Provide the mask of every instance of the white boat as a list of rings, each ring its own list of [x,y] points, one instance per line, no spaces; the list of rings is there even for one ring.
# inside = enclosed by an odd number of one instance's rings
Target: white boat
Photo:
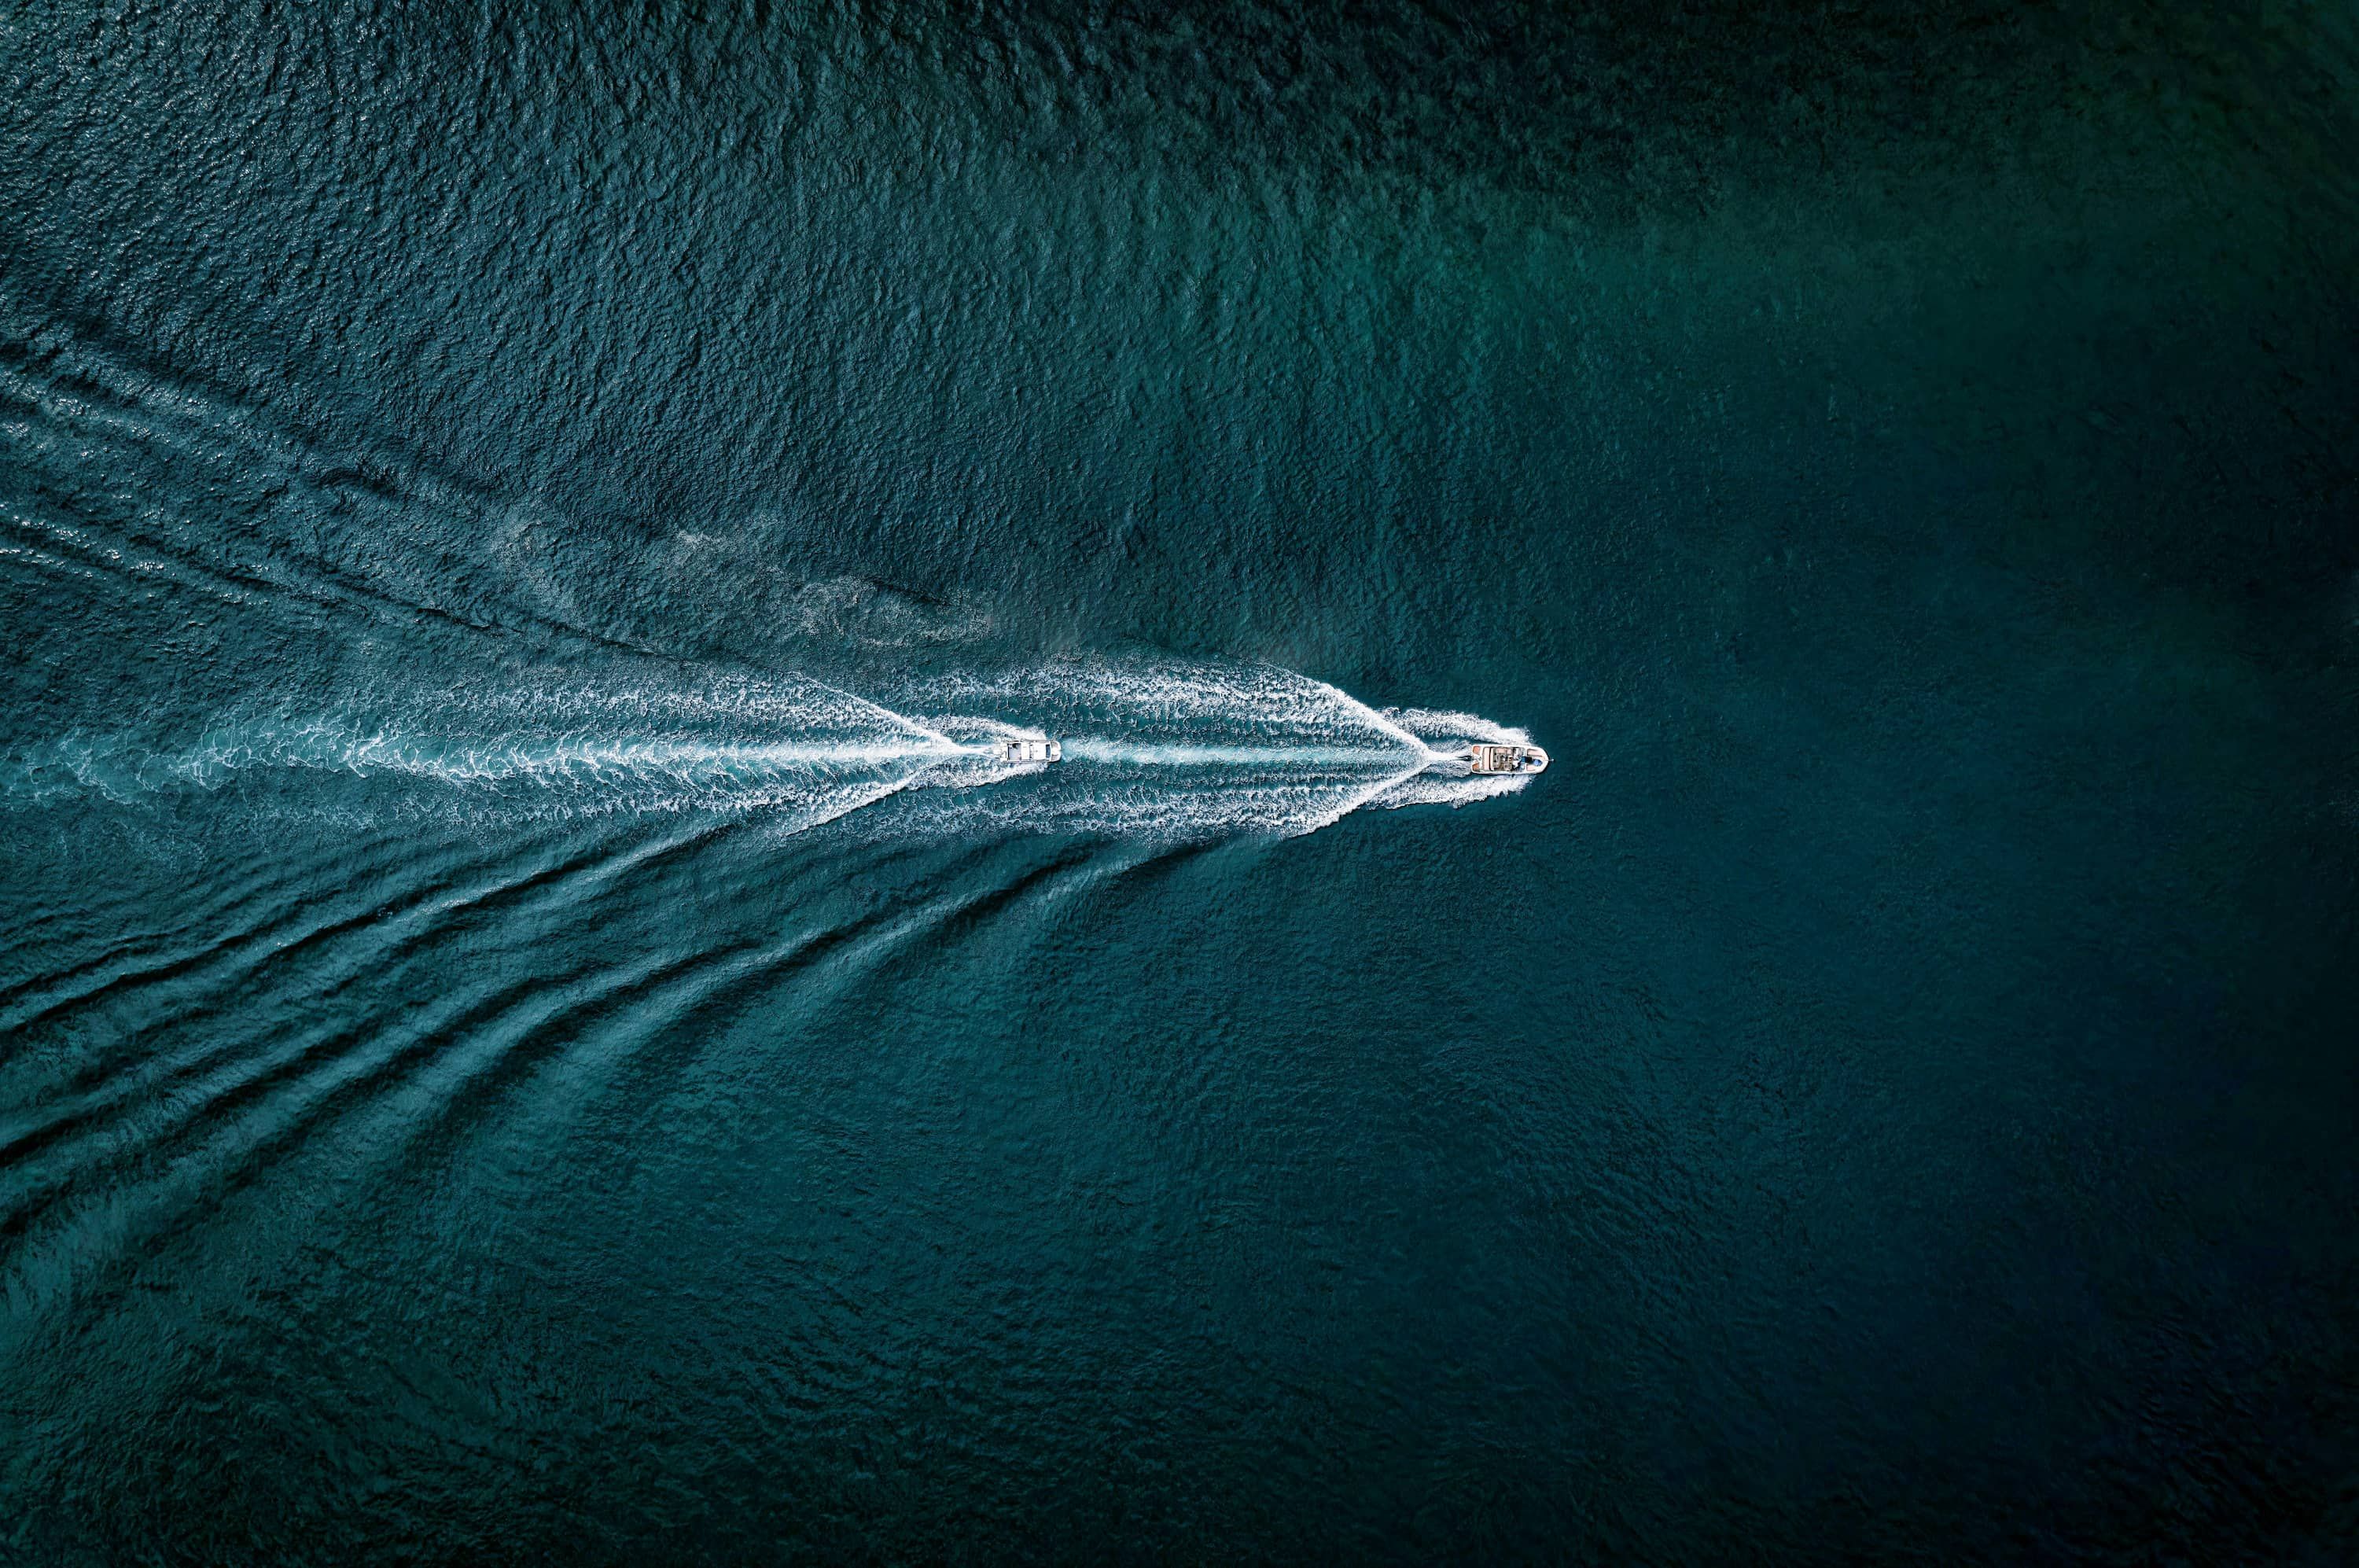
[[[1535,774],[1544,771],[1549,763],[1544,749],[1529,746],[1489,744],[1475,744],[1455,756],[1467,763],[1470,773],[1477,775],[1514,774]]]
[[[999,760],[1011,764],[1046,764],[1061,760],[1061,746],[1058,741],[1048,739],[1016,739],[1002,742]]]

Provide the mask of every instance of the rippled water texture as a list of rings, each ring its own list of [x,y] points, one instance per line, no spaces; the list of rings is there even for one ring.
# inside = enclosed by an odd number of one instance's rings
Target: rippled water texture
[[[0,27],[0,1562],[20,1563],[1191,1561],[2345,1563],[2359,1553],[2359,222],[2352,20],[2334,7],[1450,7],[214,5],[12,7]],[[1545,746],[1541,774],[1473,774],[1473,743]]]

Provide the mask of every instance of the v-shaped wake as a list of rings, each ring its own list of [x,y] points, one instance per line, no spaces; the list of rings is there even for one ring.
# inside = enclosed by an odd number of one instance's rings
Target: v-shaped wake
[[[1035,830],[1183,839],[1233,833],[1304,833],[1365,806],[1464,802],[1524,788],[1528,771],[1483,767],[1485,754],[1539,756],[1526,735],[1467,714],[1375,710],[1325,683],[1266,666],[1071,664],[983,678],[959,678],[908,687],[892,706],[801,677],[592,689],[553,681],[506,690],[379,694],[318,712],[213,714],[176,733],[169,722],[61,738],[0,753],[0,799],[25,807],[93,797],[125,804],[188,791],[229,792],[299,811],[307,799],[337,809],[488,817],[690,811],[764,813],[809,825],[898,797],[892,831],[917,833]]]

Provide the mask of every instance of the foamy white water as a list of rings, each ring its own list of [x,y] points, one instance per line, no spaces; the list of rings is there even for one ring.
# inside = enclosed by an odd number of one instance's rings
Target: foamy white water
[[[1364,806],[1465,802],[1520,789],[1529,776],[1473,777],[1443,754],[1475,739],[1528,743],[1525,734],[1474,716],[1419,710],[1379,711],[1326,682],[1269,666],[1172,661],[1075,661],[984,677],[956,677],[913,686],[897,694],[897,702],[938,727],[954,728],[958,712],[983,712],[1063,740],[1066,760],[1024,791],[995,791],[922,801],[922,811],[953,829],[1026,828],[1190,839],[1239,832],[1292,835],[1317,830]],[[919,801],[896,801],[897,816],[919,812]]]
[[[931,681],[898,694],[904,711],[803,677],[597,688],[545,681],[496,689],[384,695],[316,713],[247,713],[209,718],[176,743],[168,725],[67,737],[0,754],[0,799],[25,807],[93,796],[125,804],[178,791],[218,791],[260,779],[280,810],[321,789],[321,774],[366,781],[385,810],[485,818],[692,811],[768,813],[788,827],[808,827],[902,796],[876,831],[927,835],[1034,830],[1166,838],[1310,832],[1365,805],[1462,804],[1525,788],[1527,776],[1473,778],[1444,753],[1473,740],[1528,742],[1524,733],[1465,713],[1376,710],[1326,683],[1266,666],[1082,663]],[[1054,766],[1001,761],[1006,740],[1057,736],[1065,759]]]

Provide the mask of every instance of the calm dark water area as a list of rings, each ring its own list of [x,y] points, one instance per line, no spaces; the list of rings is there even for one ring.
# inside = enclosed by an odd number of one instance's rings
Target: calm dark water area
[[[1920,8],[1087,5],[13,5],[0,38],[0,1550],[9,1564],[765,1561],[2350,1562],[2359,1541],[2359,30],[2348,6]],[[1527,737],[1553,758],[1542,776],[1470,777],[1454,750]],[[1020,736],[1060,738],[1055,765],[1001,761]]]

